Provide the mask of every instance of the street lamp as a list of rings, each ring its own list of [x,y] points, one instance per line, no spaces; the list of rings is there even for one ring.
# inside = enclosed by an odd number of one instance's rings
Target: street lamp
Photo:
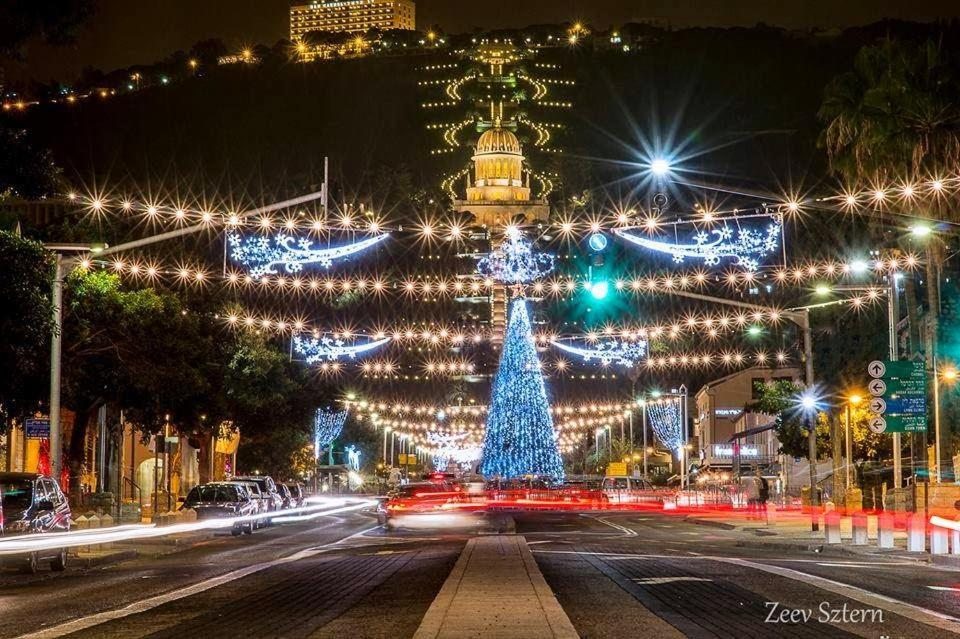
[[[661,177],[666,175],[671,169],[669,161],[661,157],[660,158],[656,158],[651,161],[649,167],[651,172],[656,176]]]
[[[66,261],[63,258],[65,254],[80,254],[101,253],[107,248],[106,244],[64,243],[60,244],[45,244],[44,248],[55,254],[55,271],[52,288],[52,301],[54,312],[51,340],[51,350],[49,416],[50,431],[49,436],[52,475],[59,483],[62,469],[61,416],[61,367],[63,300],[63,285],[68,266],[74,262],[76,258]]]
[[[818,399],[812,388],[808,387],[797,397],[797,406],[804,418],[804,424],[808,431],[808,457],[810,472],[810,505],[813,512],[812,523],[812,531],[819,531],[819,523],[815,509],[819,504],[819,496],[816,489],[816,465],[817,461],[816,440],[816,422],[811,423],[811,417],[815,418],[818,407]]]

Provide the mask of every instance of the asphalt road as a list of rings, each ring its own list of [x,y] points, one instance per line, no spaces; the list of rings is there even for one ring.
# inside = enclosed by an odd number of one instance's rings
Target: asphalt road
[[[0,639],[23,636],[133,638],[306,637],[411,637],[446,579],[467,539],[474,534],[494,534],[508,526],[502,517],[468,531],[428,528],[390,533],[378,527],[369,513],[354,512],[260,530],[251,537],[216,536],[190,548],[156,558],[144,558],[97,569],[71,569],[62,574],[42,573],[36,577],[0,572]],[[511,514],[514,531],[525,536],[543,574],[581,637],[928,637],[948,635],[946,627],[960,617],[960,571],[925,565],[895,553],[883,556],[832,556],[761,545],[743,533],[698,526],[677,517],[654,512],[621,514]]]

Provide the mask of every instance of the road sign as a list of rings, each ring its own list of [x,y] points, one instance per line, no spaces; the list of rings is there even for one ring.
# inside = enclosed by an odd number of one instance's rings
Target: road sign
[[[25,435],[27,439],[48,439],[50,436],[50,421],[46,418],[42,418],[40,419],[27,419],[24,421]]]
[[[887,422],[883,417],[877,416],[870,419],[868,426],[871,431],[875,433],[881,433],[885,432],[887,428]]]
[[[867,387],[871,397],[868,407],[874,416],[869,423],[870,430],[877,433],[921,432],[926,430],[927,414],[927,393],[926,389],[927,377],[923,362],[905,361],[877,361],[868,364],[868,373],[871,378]]]
[[[627,476],[627,464],[624,462],[609,462],[606,471],[606,476]]]

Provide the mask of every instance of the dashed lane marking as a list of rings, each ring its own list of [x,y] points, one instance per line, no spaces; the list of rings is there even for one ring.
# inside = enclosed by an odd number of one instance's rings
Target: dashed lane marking
[[[259,563],[199,582],[181,589],[152,597],[130,604],[122,608],[98,613],[23,635],[16,639],[54,639],[115,620],[148,611],[168,603],[192,596],[276,566],[294,562],[337,549],[338,544],[349,539],[360,536],[377,528],[372,527],[331,543],[302,550],[292,555],[275,560]]]
[[[659,585],[668,584],[676,582],[712,582],[712,579],[706,578],[687,576],[678,576],[676,577],[656,577],[634,578],[630,579],[635,583],[642,585]]]

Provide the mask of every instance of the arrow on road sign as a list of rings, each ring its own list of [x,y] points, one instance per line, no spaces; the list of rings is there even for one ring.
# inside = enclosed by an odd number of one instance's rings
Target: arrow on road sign
[[[871,376],[875,378],[883,377],[886,371],[886,366],[881,360],[875,360],[870,363],[868,367],[868,371]]]
[[[878,416],[873,418],[869,421],[868,426],[871,431],[875,433],[883,433],[886,429],[887,426],[886,421],[884,418]]]
[[[868,385],[868,389],[871,395],[875,397],[879,397],[885,393],[887,389],[887,385],[883,380],[879,379],[873,379]]]
[[[874,397],[870,402],[869,407],[872,412],[879,414],[883,414],[886,410],[887,406],[885,401],[879,397]]]

